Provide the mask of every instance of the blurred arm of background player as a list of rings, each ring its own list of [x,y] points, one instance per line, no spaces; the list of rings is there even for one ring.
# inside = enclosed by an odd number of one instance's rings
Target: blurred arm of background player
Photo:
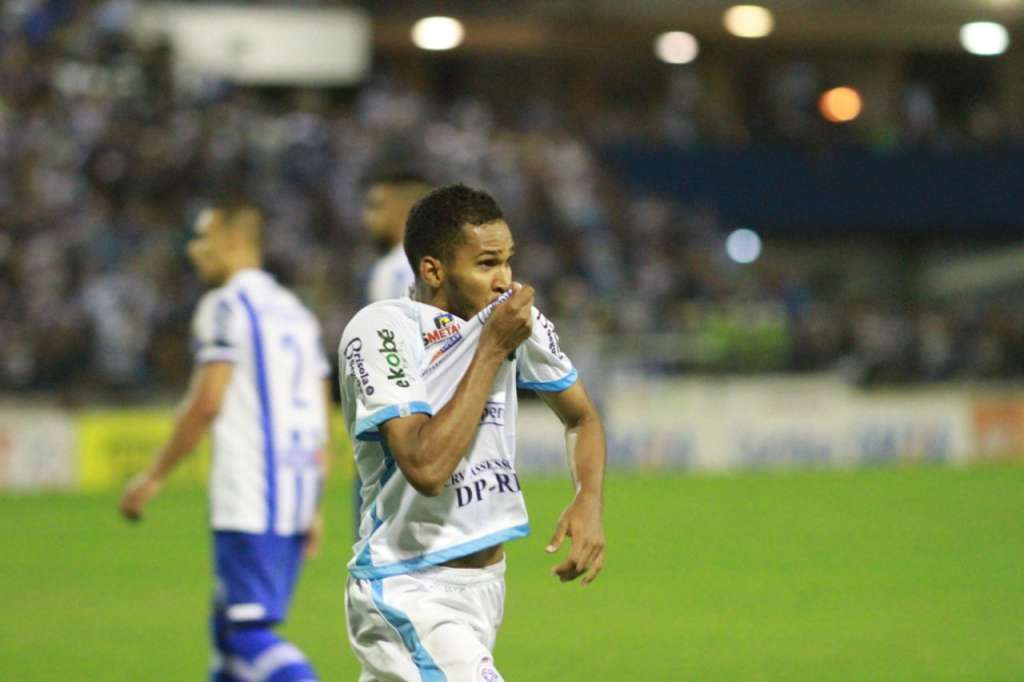
[[[575,498],[562,513],[551,541],[546,549],[550,554],[558,551],[566,537],[571,538],[571,550],[567,559],[552,569],[562,582],[571,581],[583,574],[582,586],[591,583],[602,570],[605,558],[605,539],[602,520],[603,508],[603,486],[606,458],[605,433],[597,410],[581,383],[577,381],[573,386],[559,393],[537,393],[565,424],[567,455],[575,492]]]
[[[199,366],[192,374],[189,389],[179,408],[172,434],[149,468],[135,477],[129,484],[122,498],[120,506],[121,513],[129,520],[138,521],[147,502],[158,493],[167,478],[181,461],[193,451],[220,411],[224,395],[232,377],[234,364],[225,362],[211,362]],[[323,448],[316,454],[324,482],[329,472],[331,447],[330,429],[331,382],[328,378],[324,383],[328,428]],[[306,557],[315,556],[321,547],[324,527],[321,505],[307,534]]]
[[[211,362],[200,365],[193,371],[187,393],[179,407],[172,433],[149,468],[132,479],[121,500],[120,511],[128,520],[137,521],[141,519],[144,506],[161,488],[167,477],[184,458],[193,451],[221,409],[222,402],[233,373],[234,364],[226,362]]]

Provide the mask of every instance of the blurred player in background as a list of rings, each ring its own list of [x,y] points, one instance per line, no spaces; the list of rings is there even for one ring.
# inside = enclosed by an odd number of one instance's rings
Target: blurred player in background
[[[192,324],[196,365],[172,434],[150,468],[131,482],[122,500],[121,511],[128,519],[139,520],[146,502],[157,493],[175,466],[195,448],[204,433],[212,426],[213,458],[210,480],[210,507],[217,584],[212,621],[214,659],[210,679],[216,682],[252,680],[294,682],[318,679],[301,651],[275,634],[271,628],[284,620],[304,557],[315,554],[322,530],[319,504],[328,448],[328,367],[322,350],[319,323],[297,298],[262,270],[262,216],[256,208],[243,202],[225,202],[201,212],[188,252],[202,280],[216,286],[201,299]]]
[[[407,216],[411,207],[431,189],[429,182],[422,176],[412,170],[392,170],[381,172],[370,177],[364,184],[366,188],[363,212],[364,223],[375,245],[383,255],[376,263],[371,271],[367,289],[367,299],[369,303],[407,296],[414,282],[414,275],[403,247]]]
[[[410,262],[417,264],[415,297],[383,301],[362,309],[347,326],[339,348],[342,405],[363,486],[361,537],[350,565],[346,604],[350,642],[364,670],[359,680],[444,680],[456,682],[500,681],[492,654],[503,613],[505,558],[503,543],[529,534],[528,518],[515,466],[516,386],[536,390],[564,423],[576,494],[559,521],[547,551],[556,552],[567,536],[573,539],[570,556],[553,571],[563,581],[592,582],[605,562],[602,517],[605,443],[601,421],[570,360],[561,350],[553,326],[533,306],[533,289],[512,282],[513,237],[496,202],[484,192],[457,185],[436,189],[416,204],[410,213],[404,247]]]

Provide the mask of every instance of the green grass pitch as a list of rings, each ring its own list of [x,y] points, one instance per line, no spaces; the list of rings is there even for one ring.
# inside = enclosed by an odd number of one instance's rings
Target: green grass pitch
[[[525,483],[534,535],[509,546],[508,601],[496,659],[509,681],[836,681],[853,680],[988,681],[1024,679],[1024,467],[984,467],[962,469],[928,468],[719,476],[614,474],[608,481],[606,517],[609,551],[606,571],[593,586],[560,585],[549,573],[553,560],[542,552],[570,489],[565,480],[530,480]],[[0,679],[24,682],[155,682],[205,679],[207,605],[211,586],[204,496],[199,490],[169,490],[156,500],[142,526],[127,526],[115,514],[115,495],[0,496]],[[307,567],[286,633],[308,653],[326,681],[356,680],[357,669],[344,636],[343,595],[350,528],[346,486],[336,486],[330,492],[327,552]]]

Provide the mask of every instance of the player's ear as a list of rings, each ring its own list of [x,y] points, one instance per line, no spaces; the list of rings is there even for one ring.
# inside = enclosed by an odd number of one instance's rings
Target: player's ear
[[[438,258],[428,255],[421,258],[419,269],[420,279],[432,288],[437,288],[441,287],[445,280],[447,275],[443,262]]]

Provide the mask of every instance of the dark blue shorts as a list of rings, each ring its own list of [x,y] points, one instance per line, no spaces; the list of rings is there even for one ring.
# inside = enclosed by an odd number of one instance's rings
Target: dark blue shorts
[[[303,561],[306,536],[279,536],[272,534],[257,534],[229,531],[214,531],[214,561],[217,586],[215,605],[220,615],[231,623],[260,622],[280,622],[285,619]]]

